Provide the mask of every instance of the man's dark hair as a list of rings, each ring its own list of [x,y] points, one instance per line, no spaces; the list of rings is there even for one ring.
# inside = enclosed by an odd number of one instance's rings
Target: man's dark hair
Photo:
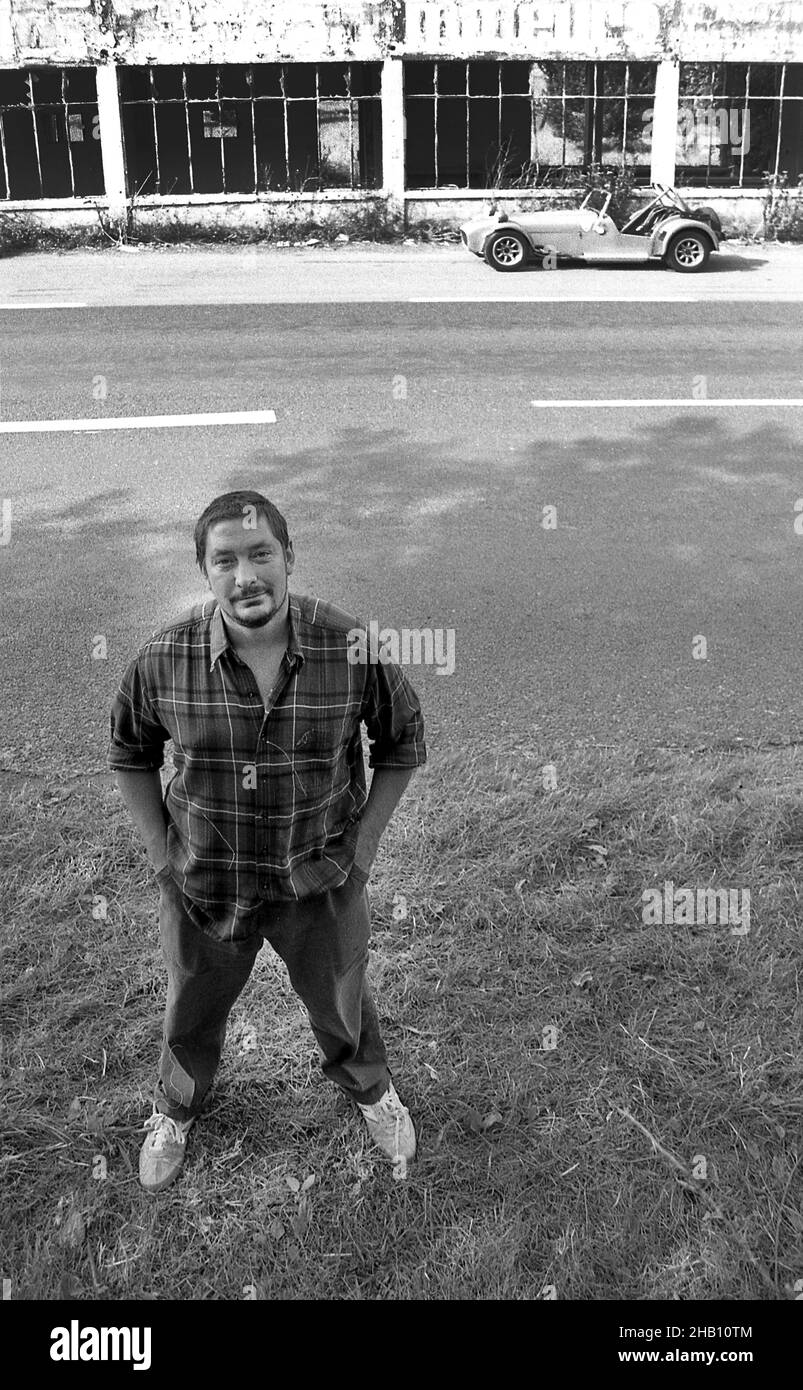
[[[211,501],[196,522],[194,534],[197,564],[204,571],[207,535],[211,526],[222,520],[243,519],[246,507],[253,507],[257,514],[266,520],[276,538],[285,551],[290,544],[286,520],[275,505],[265,496],[254,490],[239,490],[220,495]]]

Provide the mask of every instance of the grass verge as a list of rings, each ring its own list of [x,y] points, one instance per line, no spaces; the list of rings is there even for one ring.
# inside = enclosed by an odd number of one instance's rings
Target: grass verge
[[[371,971],[397,1084],[417,1120],[421,1155],[404,1184],[369,1150],[357,1115],[320,1076],[312,1037],[280,963],[264,949],[231,1018],[225,1056],[206,1115],[194,1129],[182,1180],[155,1200],[140,1191],[135,1166],[158,1048],[165,985],[158,950],[155,894],[117,795],[102,775],[51,785],[13,775],[2,839],[5,873],[3,1120],[4,1209],[2,1270],[15,1298],[526,1299],[788,1299],[803,1276],[800,1013],[801,758],[797,749],[703,752],[573,749],[555,756],[557,790],[542,787],[543,751],[526,743],[497,753],[436,757],[416,779],[388,831],[372,881],[374,944]],[[641,921],[641,893],[668,880],[677,886],[750,889],[750,932],[738,937],[726,925],[648,926]]]
[[[185,212],[152,209],[142,214],[135,208],[128,223],[111,223],[105,215],[84,226],[49,225],[46,218],[22,211],[0,211],[0,254],[9,255],[31,251],[62,251],[89,248],[137,249],[142,246],[163,247],[206,245],[286,247],[290,246],[335,245],[341,242],[367,242],[373,244],[397,244],[403,242],[459,242],[459,230],[446,224],[425,222],[406,228],[402,219],[378,202],[361,207],[263,208],[260,225],[239,225],[223,210],[219,220],[190,221]]]

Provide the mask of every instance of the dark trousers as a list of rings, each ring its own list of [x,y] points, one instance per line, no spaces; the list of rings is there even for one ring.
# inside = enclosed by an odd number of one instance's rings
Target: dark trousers
[[[154,1096],[156,1108],[182,1122],[199,1113],[220,1061],[230,1010],[246,983],[264,938],[285,962],[293,988],[306,1007],[312,1030],[321,1050],[323,1072],[360,1103],[372,1104],[384,1094],[391,1078],[374,1003],[365,977],[370,929],[368,895],[363,882],[351,877],[340,887],[298,902],[266,903],[256,916],[254,935],[242,941],[216,942],[189,919],[179,886],[169,873],[159,877],[160,894],[159,917],[162,948],[168,971],[168,995],[158,1081]]]

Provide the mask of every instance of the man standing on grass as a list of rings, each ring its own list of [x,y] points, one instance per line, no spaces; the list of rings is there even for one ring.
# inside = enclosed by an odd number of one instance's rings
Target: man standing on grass
[[[113,704],[108,762],[125,803],[145,842],[159,888],[160,935],[168,973],[168,995],[159,1075],[140,1159],[140,1181],[153,1193],[175,1180],[184,1160],[188,1131],[200,1112],[220,1059],[228,1017],[265,939],[285,962],[294,989],[306,1007],[327,1076],[348,1092],[361,1110],[371,1137],[403,1177],[417,1147],[414,1126],[392,1083],[373,999],[365,978],[370,930],[367,882],[379,840],[416,767],[426,760],[420,704],[399,666],[375,658],[358,665],[347,635],[362,624],[327,603],[288,592],[295,559],[284,516],[259,492],[236,490],[213,499],[195,526],[196,558],[212,595],[154,634],[128,666]],[[160,776],[166,740],[173,740],[175,773],[163,797]],[[367,798],[360,724],[366,725],[374,774]]]

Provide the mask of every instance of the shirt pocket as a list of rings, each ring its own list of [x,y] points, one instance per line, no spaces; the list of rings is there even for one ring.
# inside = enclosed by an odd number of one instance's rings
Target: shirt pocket
[[[333,733],[320,724],[307,728],[294,742],[292,750],[293,772],[298,790],[305,796],[318,791],[323,787],[330,786],[340,758],[341,746]]]
[[[352,772],[350,749],[354,736],[343,737],[339,722],[336,728],[319,725],[311,726],[295,740],[292,752],[296,796],[301,798],[303,805],[312,813],[336,807],[345,820],[354,808],[354,800],[351,790]]]

